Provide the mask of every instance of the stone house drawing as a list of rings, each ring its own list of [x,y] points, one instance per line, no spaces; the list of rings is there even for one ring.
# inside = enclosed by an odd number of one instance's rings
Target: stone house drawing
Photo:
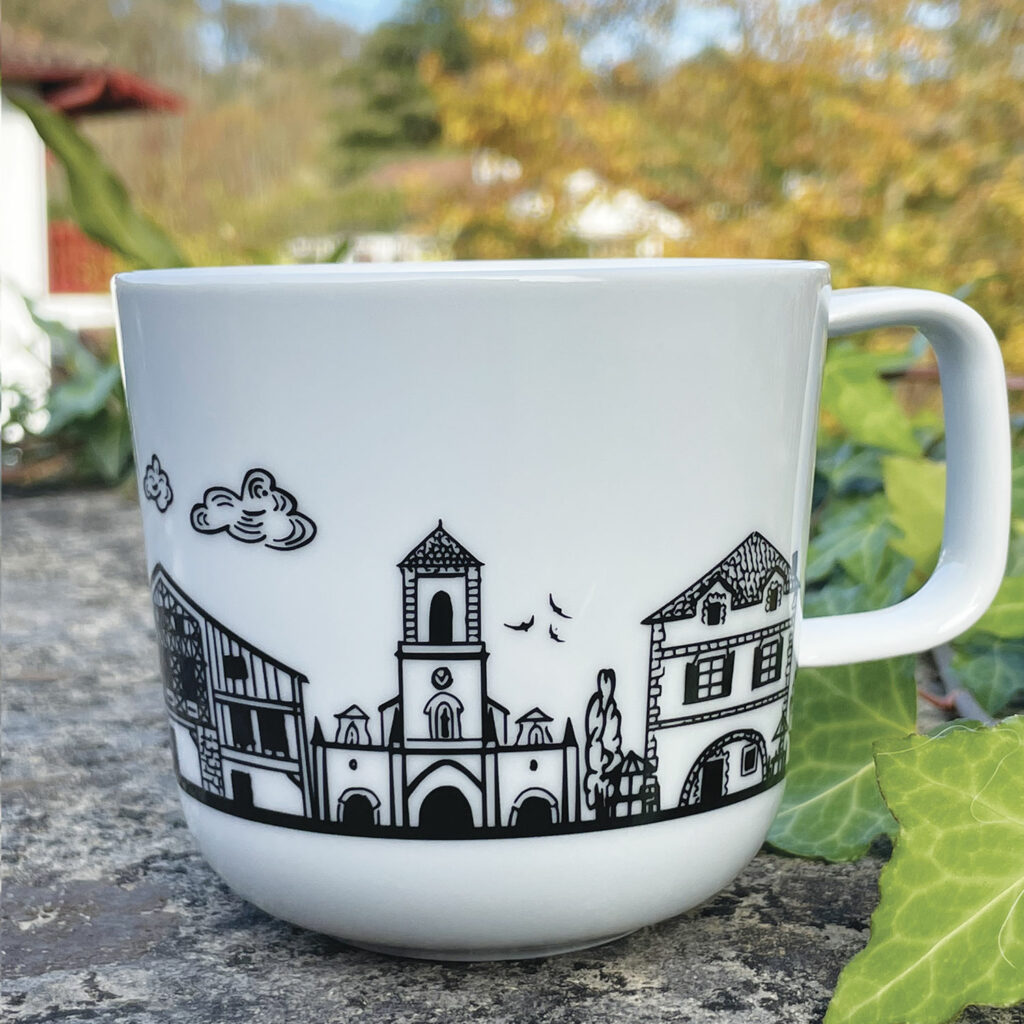
[[[646,757],[660,790],[662,807],[711,809],[769,785],[783,776],[785,760],[785,718],[793,667],[793,626],[797,588],[791,563],[759,533],[754,532],[708,572],[642,621],[650,627]]]

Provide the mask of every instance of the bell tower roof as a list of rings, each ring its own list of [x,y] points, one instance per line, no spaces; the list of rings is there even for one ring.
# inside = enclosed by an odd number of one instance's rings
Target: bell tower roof
[[[481,566],[483,563],[451,536],[443,526],[443,522],[439,518],[437,527],[407,554],[398,564],[398,568],[427,569],[462,569]]]

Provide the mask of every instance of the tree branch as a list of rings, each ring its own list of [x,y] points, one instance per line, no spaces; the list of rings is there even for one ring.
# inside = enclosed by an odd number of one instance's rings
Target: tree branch
[[[955,711],[956,717],[975,720],[987,726],[995,725],[997,720],[987,713],[971,692],[964,687],[952,666],[953,652],[949,644],[943,644],[928,652],[926,658],[932,671],[933,681],[942,693],[934,694],[922,688],[918,688],[919,695],[934,706],[952,715]]]

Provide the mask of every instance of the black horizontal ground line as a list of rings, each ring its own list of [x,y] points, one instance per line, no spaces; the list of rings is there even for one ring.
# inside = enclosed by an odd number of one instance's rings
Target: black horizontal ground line
[[[591,820],[557,825],[545,832],[525,834],[504,826],[478,829],[441,836],[426,835],[416,827],[378,826],[362,831],[345,830],[340,823],[313,819],[297,815],[256,808],[239,808],[233,801],[204,790],[186,778],[178,777],[179,786],[188,795],[207,806],[232,816],[259,823],[301,831],[333,835],[430,841],[507,839],[519,839],[605,831],[654,824],[713,811],[737,803],[771,789],[783,780],[784,771],[765,779],[762,783],[726,797],[712,808],[693,806],[679,807],[647,814],[635,815],[623,819]]]

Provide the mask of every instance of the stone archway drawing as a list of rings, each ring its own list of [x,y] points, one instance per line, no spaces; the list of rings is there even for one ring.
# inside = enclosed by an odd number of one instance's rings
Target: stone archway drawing
[[[688,774],[680,796],[679,806],[711,809],[724,804],[737,794],[764,781],[768,768],[767,748],[764,738],[756,729],[742,729],[733,731],[716,740],[702,752]]]
[[[510,828],[516,829],[524,834],[535,834],[547,832],[559,822],[558,800],[548,791],[539,787],[532,787],[521,792],[514,800],[508,823]]]
[[[409,783],[407,790],[408,824],[420,828],[423,809],[426,804],[432,833],[461,832],[484,826],[481,782],[462,763],[446,758],[429,766]],[[427,802],[435,791],[445,790],[444,794]],[[455,792],[461,796],[462,803],[456,798]]]
[[[431,790],[424,798],[420,806],[418,826],[423,834],[432,837],[444,837],[463,834],[474,828],[472,807],[461,790],[453,786],[439,786]]]
[[[359,787],[352,787],[343,792],[337,801],[337,819],[347,830],[360,831],[372,828],[380,824],[380,800],[371,790]]]

